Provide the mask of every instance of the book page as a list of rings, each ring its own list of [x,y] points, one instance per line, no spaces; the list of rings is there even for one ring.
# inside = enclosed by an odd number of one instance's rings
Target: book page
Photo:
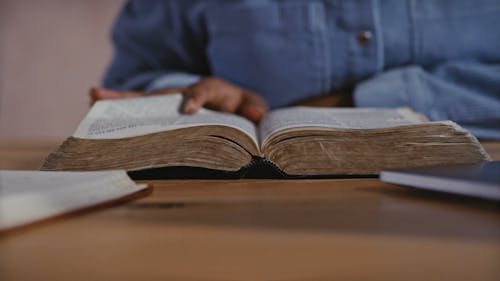
[[[252,122],[242,117],[232,114],[213,111],[202,108],[195,114],[189,115],[180,113],[180,109],[183,98],[181,94],[172,94],[170,95],[158,95],[140,98],[106,100],[98,101],[92,108],[85,118],[80,124],[73,137],[92,139],[114,139],[131,137],[175,129],[190,127],[212,125],[222,125],[235,128],[250,136],[257,142],[256,129]]]
[[[262,143],[274,134],[280,131],[296,128],[304,128],[308,127],[323,128],[346,129],[370,129],[422,123],[421,116],[406,108],[392,109],[368,108],[325,108],[303,107],[291,107],[271,111],[264,119],[261,124],[260,133]]]
[[[144,189],[146,185],[138,185],[133,182],[124,171],[119,170],[115,171],[81,172],[53,172],[31,171],[0,171],[0,230],[9,228],[62,214],[122,197]]]

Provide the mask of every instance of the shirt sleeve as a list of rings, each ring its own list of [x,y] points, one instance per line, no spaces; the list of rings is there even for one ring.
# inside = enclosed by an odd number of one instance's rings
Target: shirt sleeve
[[[394,69],[377,75],[358,84],[354,91],[354,101],[356,106],[365,107],[395,107],[408,106],[425,115],[431,120],[453,120],[468,129],[479,138],[490,139],[500,139],[500,64],[490,64],[478,62],[449,62],[430,68],[424,68],[420,66],[408,66]]]
[[[195,13],[201,9],[187,9],[188,1],[151,1],[131,0],[126,3],[118,16],[113,29],[112,37],[114,49],[113,58],[104,76],[103,83],[105,87],[120,90],[129,90],[148,91],[166,88],[182,87],[192,84],[199,80],[200,75],[205,75],[207,69],[202,50],[206,36]]]

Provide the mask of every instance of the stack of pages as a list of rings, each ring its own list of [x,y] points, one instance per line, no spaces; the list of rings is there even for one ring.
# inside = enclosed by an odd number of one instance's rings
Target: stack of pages
[[[180,114],[182,95],[174,94],[141,98],[99,101],[94,105],[73,136],[69,137],[57,150],[49,155],[43,166],[42,170],[80,170],[125,169],[135,179],[168,178],[173,176],[188,177],[204,177],[203,171],[213,171],[204,175],[218,175],[223,178],[249,177],[249,172],[261,168],[262,173],[253,173],[253,177],[266,177],[271,174],[277,177],[323,177],[343,175],[377,175],[382,169],[419,167],[432,165],[471,164],[490,159],[475,137],[452,121],[430,122],[420,115],[407,108],[391,109],[369,108],[328,108],[294,107],[273,110],[269,112],[258,126],[241,116],[204,109],[193,115]]]

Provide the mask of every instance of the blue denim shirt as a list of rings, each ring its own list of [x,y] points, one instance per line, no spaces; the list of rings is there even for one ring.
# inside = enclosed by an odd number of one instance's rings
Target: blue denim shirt
[[[408,106],[434,120],[454,120],[470,130],[478,137],[500,139],[500,0],[317,0],[311,1],[289,0],[187,0],[131,1],[125,5],[116,22],[113,34],[115,49],[114,57],[104,79],[104,85],[113,89],[151,90],[189,85],[206,75],[217,76],[259,93],[267,100],[272,108],[284,106],[308,98],[331,94],[340,89],[353,88],[355,105],[365,107],[391,107]]]

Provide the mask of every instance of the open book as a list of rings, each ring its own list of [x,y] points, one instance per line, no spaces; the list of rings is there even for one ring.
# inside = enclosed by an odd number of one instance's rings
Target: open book
[[[420,115],[408,109],[319,108],[295,107],[274,110],[268,113],[258,127],[241,116],[202,109],[195,115],[180,114],[181,94],[130,99],[97,101],[73,136],[68,138],[56,151],[49,155],[42,167],[43,170],[79,170],[126,169],[134,178],[217,177],[288,177],[346,175],[377,175],[381,169],[418,167],[432,165],[474,163],[490,159],[473,135],[453,122],[428,122]]]
[[[89,209],[121,202],[148,195],[152,191],[152,187],[142,184],[135,184],[124,171],[72,172],[13,171],[2,170],[0,174],[0,233],[36,222]]]

